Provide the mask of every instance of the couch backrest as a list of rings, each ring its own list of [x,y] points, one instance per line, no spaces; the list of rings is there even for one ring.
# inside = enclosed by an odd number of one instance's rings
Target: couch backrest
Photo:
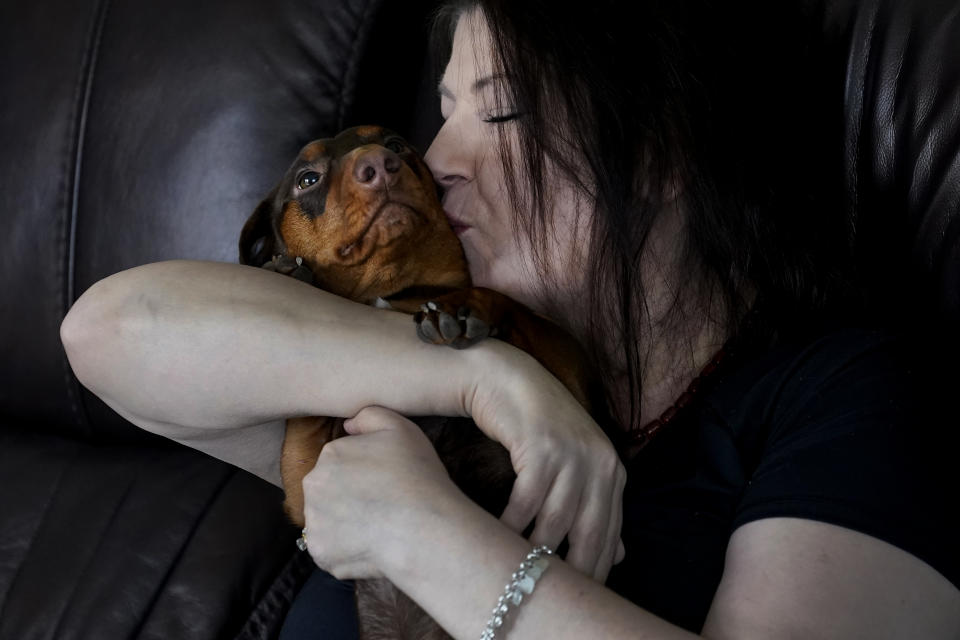
[[[960,5],[954,0],[807,0],[810,11],[819,18],[819,57],[827,63],[843,108],[842,147],[847,208],[855,234],[856,261],[874,314],[908,323],[912,320],[938,322],[955,338],[960,337]]]
[[[236,261],[238,232],[249,213],[287,167],[302,143],[354,124],[375,122],[394,127],[425,149],[439,118],[423,37],[432,0],[238,0],[145,2],[37,0],[3,3],[0,12],[0,210],[0,421],[77,434],[136,438],[138,433],[75,381],[60,344],[58,327],[73,301],[98,279],[140,264],[176,258]],[[954,322],[960,320],[960,12],[954,0],[800,0],[815,27],[811,40],[837,105],[837,145],[865,285],[876,312],[899,318],[931,313]]]
[[[407,133],[416,145],[428,142],[438,116],[436,103],[419,104],[427,61],[426,37],[431,0],[272,0],[125,2],[117,0],[6,2],[0,10],[0,217],[4,224],[0,240],[0,420],[73,433],[100,430],[136,433],[75,381],[60,344],[58,328],[70,305],[94,282],[120,270],[155,261],[183,258],[236,262],[239,233],[246,218],[283,173],[303,144],[356,124],[377,122]]]

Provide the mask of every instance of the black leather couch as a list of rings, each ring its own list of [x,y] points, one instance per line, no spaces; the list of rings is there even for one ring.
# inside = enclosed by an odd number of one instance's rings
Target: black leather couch
[[[280,511],[280,492],[244,472],[133,428],[77,382],[66,359],[57,330],[70,305],[92,284],[107,275],[144,263],[177,258],[237,261],[237,235],[248,214],[283,172],[302,143],[354,124],[374,122],[396,128],[424,150],[439,123],[424,35],[432,2],[417,0],[224,1],[20,0],[0,6],[0,279],[0,639],[274,638],[290,599],[310,567]],[[831,0],[802,3],[812,65],[832,145],[824,159],[843,191],[837,214],[848,216],[869,317],[882,324],[914,324],[946,341],[960,320],[960,10],[953,0]],[[944,364],[956,371],[956,361],[944,355]]]
[[[191,450],[148,435],[124,421],[76,381],[63,352],[57,329],[73,301],[97,279],[140,264],[179,257],[235,262],[242,223],[285,170],[303,143],[356,123],[379,122],[406,132],[421,145],[428,142],[438,114],[434,104],[418,104],[428,59],[426,43],[428,1],[380,2],[371,0],[148,2],[42,0],[4,3],[0,11],[0,157],[0,210],[3,222],[0,383],[0,638],[160,639],[273,637],[286,605],[307,567],[305,555],[295,559],[295,532],[284,522],[280,492],[254,477]]]

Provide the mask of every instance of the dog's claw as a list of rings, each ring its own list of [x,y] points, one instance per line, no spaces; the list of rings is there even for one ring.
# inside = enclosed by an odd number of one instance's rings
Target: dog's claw
[[[418,336],[427,343],[436,343],[440,342],[440,336],[433,324],[429,319],[425,319],[425,321],[418,323],[417,328]]]
[[[300,265],[290,274],[295,278],[304,282],[308,284],[313,284],[313,274],[311,270],[304,265]]]
[[[429,301],[421,306],[421,310],[414,315],[414,320],[418,327],[418,336],[428,343],[445,345],[458,349],[464,349],[489,336],[495,332],[484,319],[475,315],[472,309],[465,305],[455,306],[442,302]]]
[[[293,277],[309,284],[313,284],[314,280],[313,272],[304,262],[302,257],[292,257],[281,254],[273,256],[271,260],[261,266],[264,269]]]
[[[438,313],[440,333],[446,341],[451,341],[460,336],[462,332],[459,322],[446,312],[441,311]]]
[[[466,320],[466,328],[465,335],[468,340],[477,340],[488,337],[490,334],[490,329],[488,325],[480,319],[473,317],[468,317]]]

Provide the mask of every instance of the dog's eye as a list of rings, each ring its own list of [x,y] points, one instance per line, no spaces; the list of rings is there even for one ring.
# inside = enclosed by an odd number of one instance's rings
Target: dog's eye
[[[320,179],[320,175],[316,172],[312,171],[307,171],[299,177],[297,185],[299,189],[304,190],[317,183]]]
[[[386,142],[384,146],[388,149],[396,153],[400,153],[405,150],[405,144],[401,141],[397,139],[391,139]]]

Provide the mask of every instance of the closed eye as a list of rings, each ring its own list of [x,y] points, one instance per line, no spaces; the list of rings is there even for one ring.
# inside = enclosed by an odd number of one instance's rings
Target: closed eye
[[[483,122],[495,124],[509,122],[518,119],[522,114],[518,112],[516,113],[510,113],[498,116],[488,116],[483,118]]]

